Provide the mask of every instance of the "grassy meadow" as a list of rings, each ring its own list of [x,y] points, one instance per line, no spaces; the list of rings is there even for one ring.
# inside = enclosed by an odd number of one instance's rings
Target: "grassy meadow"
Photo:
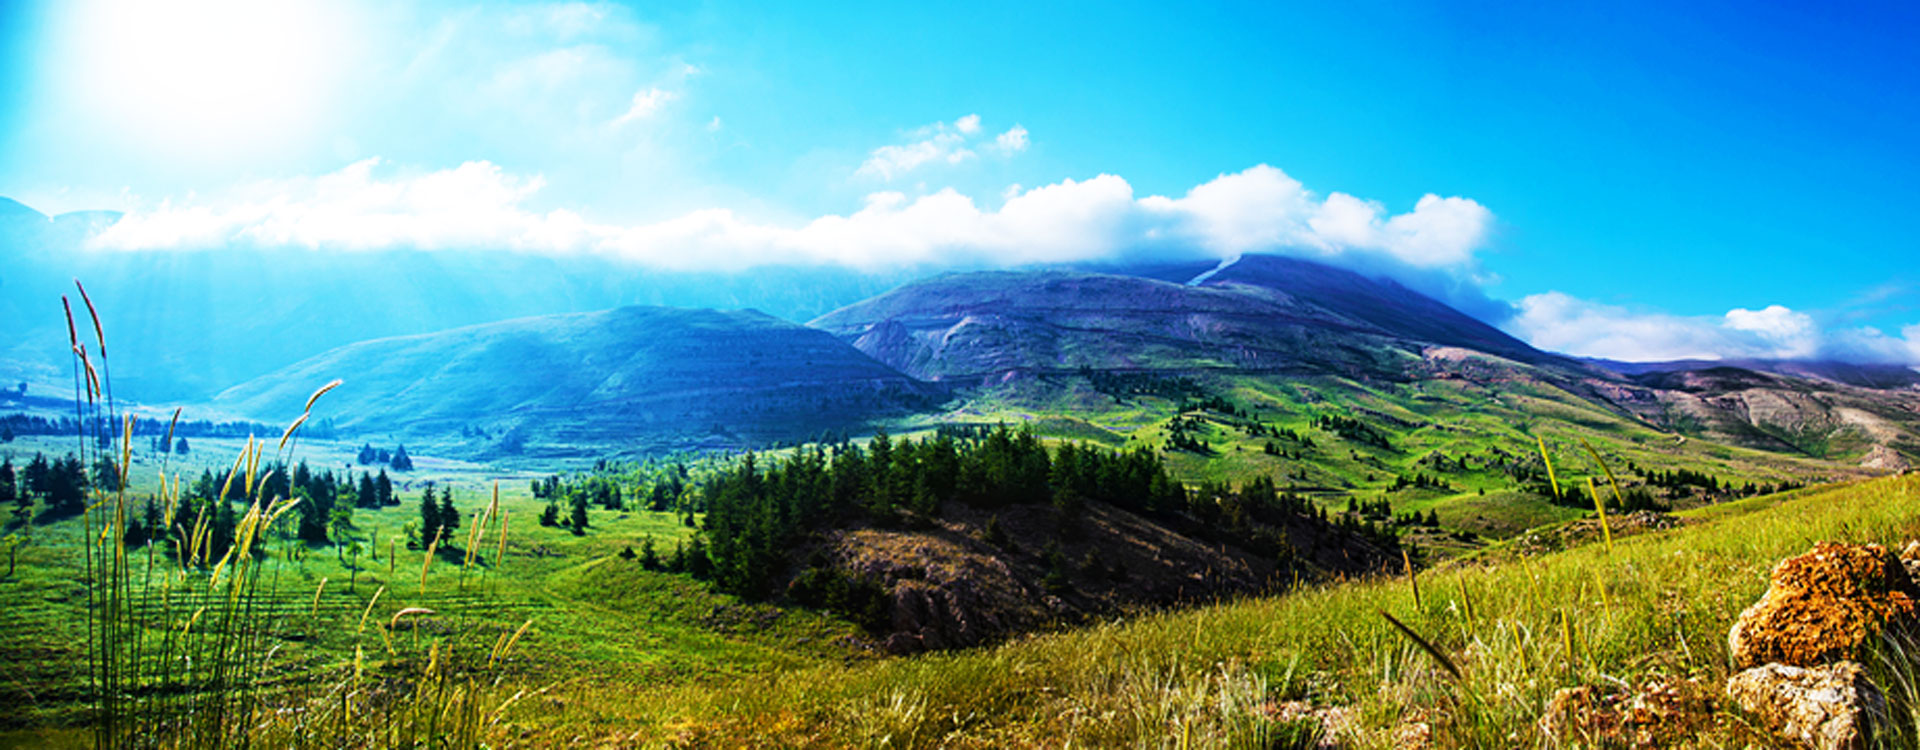
[[[1329,722],[1360,747],[1394,747],[1401,716],[1412,715],[1443,746],[1549,745],[1537,720],[1558,687],[1697,680],[1710,691],[1725,677],[1724,627],[1762,588],[1767,567],[1820,538],[1894,542],[1915,532],[1915,480],[1877,480],[1683,510],[1684,528],[1542,554],[1503,541],[1591,515],[1529,493],[1492,460],[1532,461],[1539,436],[1569,488],[1603,475],[1581,446],[1589,441],[1610,465],[1694,469],[1737,483],[1853,475],[1846,466],[1677,438],[1622,419],[1548,384],[1528,381],[1497,393],[1459,380],[1374,385],[1336,378],[1277,379],[1232,375],[1207,382],[1234,409],[1196,407],[1154,395],[1119,399],[1069,383],[1043,398],[975,399],[943,421],[1028,423],[1047,440],[1164,448],[1177,431],[1207,448],[1164,452],[1182,481],[1240,483],[1266,475],[1340,513],[1350,499],[1388,501],[1394,513],[1437,513],[1442,527],[1415,540],[1440,567],[1420,574],[1421,600],[1402,578],[1356,580],[1027,636],[992,649],[881,659],[858,627],[820,612],[736,600],[686,576],[649,571],[624,554],[650,540],[663,555],[693,532],[675,512],[592,510],[586,534],[536,523],[546,504],[528,486],[543,473],[416,454],[413,472],[392,472],[400,505],[356,510],[339,545],[309,545],[282,531],[268,533],[246,588],[222,603],[219,567],[185,569],[153,547],[119,550],[97,535],[118,498],[106,496],[88,518],[14,526],[18,567],[0,586],[0,695],[10,706],[0,745],[81,746],[91,743],[93,653],[118,648],[139,664],[192,664],[192,657],[145,654],[138,644],[213,638],[212,655],[239,663],[267,716],[258,729],[235,732],[232,722],[159,744],[219,745],[252,735],[288,744],[555,746],[1286,747]],[[125,497],[131,504],[164,491],[158,477],[228,472],[247,440],[195,439],[188,457],[145,456],[134,439]],[[426,482],[454,490],[466,534],[487,517],[472,555],[408,548],[403,538]],[[293,440],[285,455],[315,470],[358,475],[357,441]],[[122,701],[135,715],[172,697],[235,690],[231,676],[174,687],[131,685]],[[1754,736],[1738,715],[1703,708],[1704,746],[1737,746]],[[16,458],[76,450],[75,439],[27,435],[0,449]],[[1326,414],[1361,420],[1387,438],[1383,447],[1315,425]],[[1431,642],[1462,672],[1457,680],[1381,614],[1386,611]],[[1447,486],[1393,489],[1395,478],[1434,475]],[[100,561],[125,554],[124,578],[100,579]],[[208,610],[240,623],[206,634]],[[925,433],[928,422],[900,422],[897,433]],[[1310,438],[1311,444],[1274,439],[1274,429]]]

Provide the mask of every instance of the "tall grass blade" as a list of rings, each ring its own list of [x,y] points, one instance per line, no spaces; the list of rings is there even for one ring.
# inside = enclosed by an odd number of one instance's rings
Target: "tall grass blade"
[[[1464,677],[1462,673],[1452,660],[1419,634],[1384,610],[1380,610],[1379,614],[1403,634],[1427,653],[1457,681],[1463,681]]]

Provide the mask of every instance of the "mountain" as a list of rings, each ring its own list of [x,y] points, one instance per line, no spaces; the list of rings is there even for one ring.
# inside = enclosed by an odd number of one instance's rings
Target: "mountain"
[[[1641,419],[1674,432],[1733,445],[1818,458],[1855,461],[1870,469],[1905,470],[1920,453],[1920,389],[1911,385],[1891,387],[1862,386],[1823,377],[1716,365],[1689,369],[1653,369],[1630,377],[1630,383],[1613,387],[1621,403]],[[1843,375],[1861,377],[1863,371],[1849,368],[1836,371]],[[1885,373],[1869,383],[1892,377]]]
[[[821,317],[810,323],[915,378],[983,388],[1029,411],[1077,421],[1079,434],[1118,440],[1132,431],[1124,390],[1165,390],[1165,385],[1076,382],[1079,374],[1201,378],[1192,394],[1240,389],[1286,404],[1303,385],[1316,380],[1313,397],[1336,409],[1381,398],[1381,384],[1455,380],[1486,392],[1492,401],[1459,404],[1479,411],[1498,403],[1504,419],[1525,422],[1563,408],[1528,399],[1546,395],[1562,404],[1579,403],[1602,411],[1589,419],[1772,452],[1881,469],[1903,469],[1920,451],[1920,374],[1906,368],[1796,362],[1752,363],[1758,370],[1715,363],[1672,363],[1637,366],[1580,360],[1542,352],[1467,314],[1392,281],[1294,258],[1250,255],[1174,282],[1194,266],[1152,266],[1147,275],[1061,270],[959,273],[916,282]],[[1413,389],[1392,400],[1408,425],[1440,422],[1411,415],[1432,411],[1408,400],[1432,398]]]
[[[1291,257],[1249,254],[1222,266],[1199,281],[1201,285],[1289,299],[1359,321],[1389,335],[1406,340],[1466,348],[1524,362],[1547,362],[1561,359],[1538,350],[1488,324],[1428,296],[1412,290],[1391,279],[1369,277],[1349,270]]]
[[[1084,367],[1099,370],[1224,370],[1303,374],[1326,373],[1403,377],[1419,366],[1424,349],[1436,346],[1458,347],[1527,363],[1558,363],[1566,360],[1539,351],[1485,323],[1391,281],[1293,258],[1251,255],[1195,275],[1192,266],[1152,267],[1148,276],[1067,270],[951,274],[917,282],[818,318],[810,324],[846,339],[876,358],[924,379],[986,382],[1013,373],[1063,372]],[[1182,275],[1192,279],[1186,283],[1163,280]]]
[[[385,433],[422,438],[463,435],[466,453],[565,453],[581,443],[614,444],[625,450],[698,446],[729,447],[818,436],[823,430],[860,429],[867,420],[928,409],[941,403],[942,390],[907,377],[831,337],[757,312],[626,307],[600,312],[531,317],[428,334],[372,340],[335,349],[221,392],[210,405],[217,410],[277,423],[300,413],[311,390],[336,377],[344,380],[316,413],[347,433]]]
[[[646,270],[613,257],[586,255],[560,257],[483,248],[436,251],[345,251],[296,248],[198,247],[164,250],[124,251],[93,247],[88,240],[120,218],[112,212],[79,212],[50,217],[12,200],[0,198],[0,325],[9,335],[0,346],[0,382],[28,380],[51,387],[65,382],[69,344],[59,298],[66,294],[83,316],[73,279],[84,282],[102,317],[115,364],[118,396],[149,402],[200,401],[221,390],[331,348],[375,338],[421,334],[519,317],[594,311],[629,305],[761,310],[785,320],[802,321],[879,293],[912,277],[906,272],[873,274],[835,267],[767,267],[750,272]]]
[[[1684,360],[1649,362],[1625,362],[1601,359],[1588,359],[1590,363],[1627,376],[1697,371],[1719,368],[1731,368],[1813,379],[1854,386],[1879,389],[1899,389],[1920,386],[1920,371],[1910,366],[1885,364],[1861,364],[1831,361],[1752,359],[1720,360]]]

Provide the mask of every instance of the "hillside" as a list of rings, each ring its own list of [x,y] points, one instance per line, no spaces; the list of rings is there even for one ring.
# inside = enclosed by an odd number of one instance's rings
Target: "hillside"
[[[1680,527],[1538,556],[1492,557],[1421,575],[1417,592],[1405,579],[1379,579],[1106,624],[963,654],[817,669],[770,684],[622,694],[569,723],[647,723],[698,746],[815,744],[854,746],[881,742],[904,747],[1153,746],[1171,734],[1205,747],[1311,747],[1324,731],[1340,747],[1475,747],[1776,746],[1754,720],[1718,697],[1729,670],[1721,644],[1733,619],[1759,596],[1776,561],[1826,539],[1898,546],[1919,534],[1920,480],[1901,478],[1760,498],[1686,515]],[[1595,705],[1654,712],[1635,720],[1666,739],[1634,746],[1620,723],[1576,724],[1576,737],[1551,737],[1544,716],[1557,690],[1584,688],[1607,699]],[[1462,672],[1457,680],[1380,615],[1390,613],[1426,638]],[[1912,714],[1896,715],[1892,747],[1913,738]]]
[[[907,377],[820,332],[790,324],[757,312],[628,307],[601,312],[533,317],[421,335],[374,340],[332,350],[218,394],[211,408],[245,416],[297,414],[311,389],[336,377],[346,381],[329,396],[340,416],[335,426],[346,432],[434,438],[464,436],[460,452],[496,455],[576,453],[581,442],[634,451],[651,447],[731,446],[815,436],[826,430],[860,429],[868,420],[929,409],[943,400],[940,390]]]

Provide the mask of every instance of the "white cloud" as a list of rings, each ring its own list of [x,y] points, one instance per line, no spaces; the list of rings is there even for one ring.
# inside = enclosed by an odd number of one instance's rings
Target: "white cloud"
[[[940,132],[928,138],[907,144],[882,146],[874,150],[856,172],[857,175],[877,177],[882,180],[889,180],[926,164],[942,162],[956,164],[975,157],[974,152],[960,145],[964,139],[958,133]]]
[[[1421,268],[1456,267],[1471,264],[1473,253],[1483,244],[1492,224],[1492,213],[1469,198],[1422,196],[1411,213],[1388,216],[1384,205],[1336,192],[1322,199],[1277,168],[1262,164],[1236,174],[1225,174],[1194,188],[1182,199],[1148,197],[1140,201],[1149,211],[1187,217],[1176,224],[1187,239],[1222,255],[1278,248],[1305,249],[1329,256],[1358,250],[1385,254],[1405,264]]]
[[[1026,150],[1029,142],[1028,131],[1023,126],[1016,124],[1007,131],[995,137],[995,147],[1003,154],[1011,154]]]
[[[371,158],[319,177],[263,182],[218,196],[134,211],[93,239],[94,246],[111,249],[205,248],[232,245],[341,249],[501,249],[527,252],[604,254],[659,267],[732,269],[767,264],[837,264],[859,268],[1079,261],[1148,250],[1224,256],[1248,251],[1301,249],[1324,256],[1358,252],[1425,268],[1465,267],[1492,216],[1470,200],[1427,196],[1409,213],[1386,217],[1383,206],[1339,194],[1320,199],[1281,171],[1264,165],[1214,179],[1177,198],[1136,196],[1129,182],[1111,174],[1006,192],[999,210],[983,210],[972,198],[948,188],[917,197],[889,191],[874,193],[852,214],[823,216],[797,225],[756,222],[724,208],[706,209],[650,224],[597,223],[573,211],[532,209],[546,183],[541,177],[513,175],[486,161],[427,173],[400,173]]]
[[[636,92],[627,111],[613,120],[611,124],[616,127],[622,126],[632,122],[650,117],[668,102],[678,98],[677,93],[656,87],[650,87]]]
[[[722,120],[718,115],[714,115],[704,128],[709,132],[717,132],[723,128]]]
[[[1517,306],[1517,315],[1504,325],[1510,332],[1538,348],[1575,355],[1627,361],[1754,359],[1833,359],[1845,361],[1920,364],[1920,325],[1906,327],[1897,338],[1871,328],[1823,329],[1811,315],[1776,304],[1757,310],[1736,308],[1721,316],[1683,316],[1635,310],[1583,300],[1556,291],[1524,297]]]
[[[1028,136],[1026,129],[1018,125],[989,141],[977,138],[982,132],[980,115],[970,113],[950,123],[938,122],[912,130],[906,143],[884,145],[874,149],[856,171],[855,176],[889,181],[923,166],[938,164],[958,164],[978,158],[977,149],[982,147],[1004,156],[1026,149]]]

